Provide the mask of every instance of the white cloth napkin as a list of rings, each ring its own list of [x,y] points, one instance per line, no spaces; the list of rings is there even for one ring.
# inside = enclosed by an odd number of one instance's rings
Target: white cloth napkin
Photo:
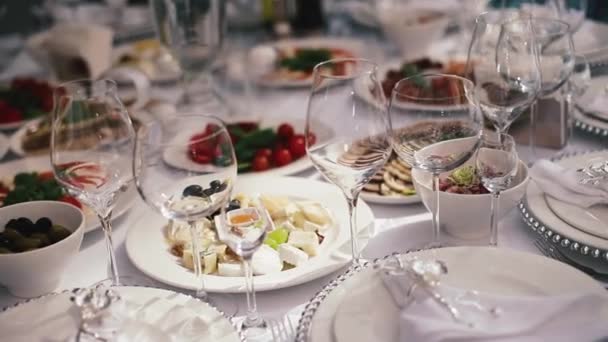
[[[380,272],[384,283],[397,304],[401,308],[399,332],[399,341],[450,342],[495,341],[508,342],[575,341],[598,341],[608,336],[608,293],[575,293],[558,296],[533,296],[519,297],[495,295],[484,293],[474,294],[465,290],[438,285],[433,289],[449,301],[459,312],[460,322],[455,321],[447,309],[422,290],[415,290],[412,302],[403,298],[412,282],[409,277],[400,275],[390,275]]]
[[[579,183],[580,178],[576,171],[572,169],[567,169],[559,165],[548,160],[538,160],[530,170],[530,177],[534,180],[541,190],[550,196],[561,201],[575,205],[583,208],[587,208],[597,204],[608,204],[608,189],[604,186],[599,185],[595,186],[590,184],[584,185]]]

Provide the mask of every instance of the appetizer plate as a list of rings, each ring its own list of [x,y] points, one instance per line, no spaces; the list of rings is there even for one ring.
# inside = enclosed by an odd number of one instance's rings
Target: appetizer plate
[[[0,164],[0,183],[4,180],[12,180],[17,173],[24,172],[33,172],[35,171],[42,172],[51,170],[50,159],[48,156],[41,156],[37,157],[30,157]],[[112,216],[115,219],[125,214],[133,204],[138,195],[134,187],[135,186],[130,186],[128,191],[119,197]],[[101,227],[99,220],[92,210],[86,207],[84,209],[86,220],[85,233],[95,230]]]
[[[239,179],[262,176],[283,176],[295,174],[310,169],[313,165],[308,156],[304,156],[284,166],[272,168],[265,171],[251,171],[238,174]],[[181,153],[175,153],[167,151],[164,153],[163,158],[166,163],[173,167],[195,172],[210,172],[218,167],[211,164],[200,164],[196,163],[189,158],[187,150],[185,150]],[[266,117],[260,120],[260,127],[271,127],[276,129],[281,123],[286,122],[292,125],[297,133],[304,133],[306,123],[305,120],[291,119],[285,119]],[[323,140],[331,138],[335,134],[331,127],[318,122],[315,126],[317,129],[316,134],[318,140]],[[196,131],[186,133],[190,136],[200,132]]]
[[[421,198],[418,194],[407,196],[384,196],[374,193],[367,192],[362,190],[360,197],[367,202],[371,203],[384,204],[394,205],[405,204],[413,204],[421,202]]]
[[[442,283],[452,287],[471,289],[492,294],[510,296],[526,295],[547,296],[584,291],[604,293],[603,287],[590,277],[570,266],[546,257],[507,249],[487,247],[452,247],[407,253],[422,259],[438,259],[444,261],[450,272],[444,276]],[[298,328],[296,340],[300,342],[343,341],[397,341],[398,331],[399,310],[382,281],[376,274],[372,266],[383,260],[379,259],[359,268],[351,269],[330,283],[311,300],[304,311]]]
[[[142,71],[149,77],[149,81],[155,84],[173,84],[179,81],[181,74],[179,67],[168,52],[162,47],[158,41],[155,42],[151,39],[148,40],[125,44],[114,47],[112,53],[112,58],[114,67],[132,67]],[[128,56],[135,57],[133,62],[127,63],[120,63],[120,59]]]
[[[307,199],[318,202],[331,212],[336,222],[333,232],[327,236],[321,245],[319,255],[310,259],[307,263],[291,269],[272,274],[255,276],[255,290],[264,291],[278,289],[297,285],[331,273],[348,264],[351,258],[349,224],[346,205],[343,196],[336,187],[328,183],[300,178],[282,177],[262,177],[258,178],[238,180],[233,193],[281,195],[301,199]],[[175,287],[194,290],[199,284],[193,272],[179,264],[178,258],[171,254],[163,231],[168,221],[159,215],[146,213],[132,226],[127,235],[125,244],[128,256],[135,266],[149,277]],[[241,277],[227,277],[215,275],[204,275],[206,291],[228,293],[245,292],[245,279]],[[367,229],[374,221],[373,213],[367,204],[361,200],[358,206],[358,227],[361,250],[367,242]]]
[[[562,217],[568,217],[569,222],[574,222],[578,225],[589,224],[588,220],[593,220],[592,215],[597,217],[598,213],[593,211],[602,210],[602,217],[605,217],[607,208],[600,206],[591,212],[581,208],[570,206],[559,207],[559,210],[569,210],[566,212],[562,212],[559,217],[550,207],[547,197],[532,180],[526,190],[525,200],[519,206],[525,221],[530,228],[546,238],[564,254],[575,262],[593,269],[598,272],[608,274],[608,240],[598,235],[606,235],[604,233],[596,235],[590,232],[597,232],[598,222],[594,221],[591,226],[585,226],[584,230],[578,228],[565,221]],[[600,151],[575,155],[554,161],[564,166],[577,167],[584,165],[586,161],[596,157],[608,156],[608,152]],[[604,231],[606,226],[604,221],[603,225]]]
[[[0,328],[3,332],[3,339],[16,342],[37,341],[72,341],[80,323],[80,316],[77,309],[70,299],[71,291],[65,291],[61,293],[51,294],[35,299],[20,303],[0,313]],[[175,310],[175,315],[183,315],[182,319],[197,319],[196,324],[189,329],[200,328],[199,340],[205,340],[223,342],[238,342],[244,340],[230,320],[222,313],[214,307],[195,298],[168,290],[154,288],[134,286],[122,286],[112,288],[128,303],[128,307],[144,307],[145,312],[139,311],[143,324],[151,324],[151,320],[166,316],[170,310]],[[154,327],[168,334],[170,332],[158,327],[162,324],[158,324]]]
[[[348,52],[354,57],[360,57],[363,55],[364,47],[360,41],[347,39],[327,38],[308,38],[304,39],[289,39],[270,44],[259,45],[258,47],[267,46],[276,49],[313,48],[335,48],[344,50]],[[268,87],[282,87],[289,88],[310,87],[312,84],[312,74],[311,76],[297,80],[296,79],[266,78],[262,77],[256,82],[260,85]]]
[[[5,156],[9,149],[10,141],[4,134],[0,133],[0,161]]]

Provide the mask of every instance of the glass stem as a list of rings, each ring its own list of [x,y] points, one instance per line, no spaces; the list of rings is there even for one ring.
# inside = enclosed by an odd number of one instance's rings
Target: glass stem
[[[105,238],[106,243],[106,247],[108,251],[108,276],[111,280],[113,286],[120,286],[120,281],[114,249],[113,245],[112,234],[112,229],[111,222],[112,212],[110,211],[105,217],[100,215],[98,217],[101,223]]]
[[[432,238],[431,247],[437,247],[441,245],[440,240],[440,232],[439,205],[440,207],[439,200],[439,173],[433,173],[432,186],[433,197],[434,203],[434,209],[432,215],[433,234]]]
[[[490,246],[497,246],[498,241],[498,221],[497,217],[499,209],[499,201],[500,191],[496,191],[492,193],[491,203],[490,222]]]
[[[360,252],[358,244],[357,224],[356,215],[357,215],[356,210],[358,199],[358,193],[353,196],[346,196],[350,221],[350,227],[351,240],[352,262],[355,265],[359,265],[361,260],[360,259]]]
[[[204,301],[207,301],[207,294],[205,290],[203,274],[203,267],[200,256],[201,255],[197,231],[196,221],[190,221],[188,222],[190,230],[192,242],[192,251],[193,263],[195,274],[199,284],[196,289],[196,297]]]
[[[530,125],[529,138],[530,158],[529,162],[530,166],[537,158],[536,143],[536,128],[538,109],[538,100],[531,105],[530,112]]]
[[[246,288],[247,310],[246,318],[243,324],[247,327],[255,327],[261,325],[263,323],[257,311],[257,304],[255,294],[253,274],[253,269],[251,263],[251,257],[243,258],[243,263],[246,279]]]

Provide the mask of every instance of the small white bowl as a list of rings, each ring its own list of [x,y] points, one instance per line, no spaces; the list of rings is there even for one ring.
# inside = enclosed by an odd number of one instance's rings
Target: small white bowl
[[[378,19],[384,32],[389,40],[395,44],[400,51],[403,58],[409,59],[418,58],[426,56],[431,45],[440,39],[443,35],[449,23],[450,19],[448,13],[436,9],[413,7],[412,5],[400,4],[389,5],[385,4],[377,6]],[[418,18],[428,15],[438,15],[438,17],[422,23],[414,23]]]
[[[445,244],[459,244],[488,245],[490,235],[490,216],[491,194],[460,194],[444,192],[439,193],[439,219],[442,234],[446,235],[442,239]],[[499,220],[516,206],[524,196],[529,179],[528,168],[520,159],[517,172],[509,189],[501,192],[499,200],[499,208],[497,215]],[[414,185],[426,208],[431,212],[434,207],[434,199],[431,186],[432,182],[432,174],[418,169],[412,169],[412,176]],[[468,161],[463,165],[474,165],[475,157]],[[452,171],[440,175],[442,178],[447,177]],[[449,144],[439,144],[445,148]]]
[[[16,204],[0,208],[0,230],[4,230],[6,223],[12,219],[22,217],[28,218],[34,222],[42,217],[47,217],[55,224],[60,225],[73,232],[68,237],[51,245],[27,252],[7,254],[0,254],[0,283],[8,288],[10,293],[18,297],[29,298],[36,297],[51,292],[56,289],[60,282],[64,270],[78,252],[82,241],[85,224],[85,216],[81,210],[74,206],[63,202],[53,201],[34,201]]]

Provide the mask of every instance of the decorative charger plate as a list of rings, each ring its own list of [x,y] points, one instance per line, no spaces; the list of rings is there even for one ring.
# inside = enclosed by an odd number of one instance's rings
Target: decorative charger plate
[[[311,200],[319,203],[329,210],[335,221],[335,226],[328,232],[320,246],[319,253],[300,266],[274,273],[255,276],[255,287],[259,292],[289,287],[304,283],[336,271],[347,265],[351,258],[349,222],[346,203],[342,193],[333,185],[325,182],[293,177],[260,177],[237,180],[233,193],[243,193],[247,195],[265,194],[285,196],[290,198]],[[187,289],[196,289],[199,285],[194,272],[181,265],[179,257],[172,255],[163,230],[169,221],[159,215],[147,212],[132,225],[128,232],[125,243],[127,254],[132,263],[142,272],[153,279],[175,287]],[[245,277],[230,277],[215,275],[204,275],[205,290],[212,292],[240,293],[245,292]],[[357,220],[361,250],[366,245],[367,229],[374,221],[374,214],[365,202],[359,201]]]
[[[24,301],[0,311],[0,328],[3,340],[15,342],[48,341],[71,341],[75,334],[80,320],[78,310],[70,300],[72,291],[63,291]],[[141,312],[139,317],[145,320],[161,317],[167,314],[164,310],[170,309],[181,314],[187,312],[196,314],[197,324],[203,324],[208,325],[200,337],[203,340],[223,342],[244,342],[245,338],[226,315],[211,305],[190,296],[163,289],[138,286],[120,286],[114,288],[120,296],[131,303],[147,308],[145,314]],[[154,326],[159,327],[162,323]]]
[[[449,270],[442,282],[450,286],[500,295],[556,295],[587,290],[599,293],[605,293],[603,287],[593,279],[576,269],[558,261],[538,255],[507,249],[488,247],[452,247],[411,252],[406,254],[423,259],[427,258],[438,259],[445,262]],[[378,265],[388,257],[384,257],[367,263],[361,266],[352,267],[327,285],[313,297],[304,310],[300,319],[296,337],[296,342],[308,342],[345,341],[347,337],[357,336],[359,341],[395,341],[399,313],[386,289],[373,271],[373,266]],[[349,312],[349,329],[346,329],[336,316],[345,300],[349,300],[356,291],[361,291],[375,304],[366,306],[357,312]]]
[[[524,200],[518,206],[525,222],[531,229],[545,238],[565,255],[572,260],[580,264],[591,268],[600,273],[608,274],[608,240],[575,228],[558,217],[551,209],[544,194],[532,180],[528,186]],[[608,151],[600,151],[567,155],[560,158],[551,159],[560,164],[583,167],[586,160],[602,156],[608,156]]]

